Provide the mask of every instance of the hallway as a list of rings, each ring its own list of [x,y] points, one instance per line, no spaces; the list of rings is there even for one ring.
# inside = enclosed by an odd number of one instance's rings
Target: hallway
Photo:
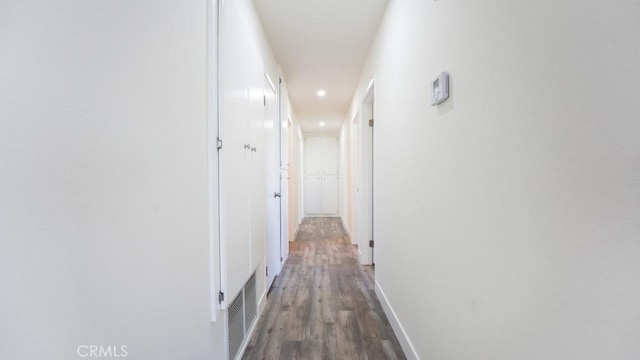
[[[0,11],[0,360],[123,358],[134,360],[348,359],[471,360],[640,360],[640,47],[640,1],[306,0],[187,0],[181,1],[1,0]]]
[[[291,245],[289,258],[269,293],[267,304],[244,355],[244,359],[406,359],[376,296],[372,279],[357,261],[357,252],[351,244],[339,218],[306,218],[301,225],[295,240]]]

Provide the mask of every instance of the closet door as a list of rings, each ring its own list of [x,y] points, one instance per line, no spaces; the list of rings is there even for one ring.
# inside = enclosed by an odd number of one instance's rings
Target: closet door
[[[247,190],[250,186],[250,149],[249,120],[250,116],[248,95],[249,77],[246,70],[250,62],[245,45],[248,40],[246,33],[241,26],[242,20],[235,5],[231,2],[223,8],[225,20],[223,30],[221,71],[222,94],[220,128],[220,136],[224,141],[224,145],[220,152],[220,191],[221,213],[221,240],[223,244],[223,260],[225,264],[225,272],[222,286],[229,300],[239,292],[249,275],[250,259],[247,255],[250,251],[250,227],[246,225],[250,220],[250,195]]]
[[[250,152],[249,177],[249,187],[247,191],[250,195],[250,253],[250,263],[246,270],[246,281],[262,260],[265,249],[266,217],[266,180],[265,123],[263,95],[264,97],[263,84],[263,68],[258,48],[250,45],[246,51],[249,59],[249,71],[248,95]]]
[[[338,139],[335,137],[323,137],[322,140],[322,174],[338,174]]]
[[[313,175],[322,174],[323,162],[323,155],[324,137],[310,136],[305,138],[305,175]]]
[[[338,214],[338,175],[324,175],[322,178],[322,214],[333,215]]]
[[[323,201],[322,194],[323,190],[322,181],[322,175],[305,175],[304,194],[304,200],[305,214],[309,215],[313,215],[322,214],[323,207],[322,203]]]

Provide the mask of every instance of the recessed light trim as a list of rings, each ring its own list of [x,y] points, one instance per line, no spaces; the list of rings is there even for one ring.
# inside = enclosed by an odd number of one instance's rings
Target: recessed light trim
[[[320,97],[322,97],[326,96],[326,91],[322,89],[321,89],[317,91],[317,95]]]

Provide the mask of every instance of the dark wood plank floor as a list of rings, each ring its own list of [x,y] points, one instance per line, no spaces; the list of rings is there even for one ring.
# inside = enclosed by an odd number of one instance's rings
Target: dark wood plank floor
[[[350,243],[339,218],[306,218],[301,226],[295,241],[290,244],[290,255],[280,275],[276,279],[269,295],[266,306],[242,359],[276,360],[309,359],[334,359],[339,360],[362,359],[370,360],[385,359],[406,359],[404,354],[375,294],[372,267],[368,267],[366,272],[358,262],[356,250]]]

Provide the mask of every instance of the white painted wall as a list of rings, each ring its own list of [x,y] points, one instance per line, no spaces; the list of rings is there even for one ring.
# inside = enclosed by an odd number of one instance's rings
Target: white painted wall
[[[133,2],[64,0],[60,1],[2,1],[0,10],[0,222],[0,359],[75,359],[77,346],[87,344],[127,346],[129,359],[221,359],[223,355],[222,320],[211,324],[208,222],[206,24],[206,1],[159,2],[142,0]]]
[[[304,137],[294,109],[289,102],[292,124],[289,133],[289,162],[290,160],[289,177],[290,182],[289,191],[289,241],[295,241],[295,236],[299,225],[302,221],[304,217],[303,204],[303,151],[302,149]]]
[[[340,204],[343,223],[347,232],[352,238],[353,220],[352,212],[353,182],[353,162],[352,157],[353,152],[352,129],[352,121],[348,120],[345,120],[342,125],[340,136],[340,157],[339,161],[340,165],[340,173],[343,174],[340,189]]]
[[[399,0],[390,2],[347,118],[352,118],[372,75],[376,77],[376,225],[376,279],[390,306],[414,347],[414,354],[404,342],[410,357],[445,360],[450,359],[634,359],[640,357],[640,261],[640,111],[636,99],[640,91],[640,4],[636,1],[597,2],[593,1],[532,2],[424,1]],[[442,71],[450,72],[451,99],[437,107],[430,107],[429,82]]]

